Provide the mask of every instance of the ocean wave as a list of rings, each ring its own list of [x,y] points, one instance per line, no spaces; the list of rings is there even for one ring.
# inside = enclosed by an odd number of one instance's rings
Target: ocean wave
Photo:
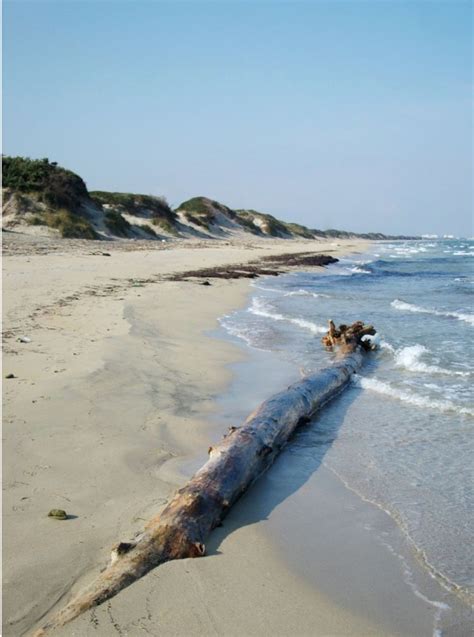
[[[355,266],[351,268],[350,267],[350,271],[354,273],[367,274],[372,274],[372,272],[368,270],[366,270],[359,266]]]
[[[281,294],[283,293],[283,289],[282,289],[267,287],[260,285],[259,285],[252,281],[251,286],[257,289],[264,291],[272,292]]]
[[[331,270],[331,274],[335,274],[341,276],[352,276],[355,274],[374,274],[371,270],[364,269],[358,265],[342,265],[338,267],[333,267]]]
[[[249,326],[242,322],[237,322],[234,320],[232,315],[225,315],[218,319],[221,326],[225,329],[227,333],[242,340],[250,347],[256,350],[267,352],[271,350],[262,346],[261,342],[262,338],[262,332],[258,330],[255,326]]]
[[[294,291],[288,292],[284,294],[285,297],[290,296],[309,296],[315,298],[330,298],[330,296],[326,294],[313,292],[303,289],[299,289]]]
[[[391,306],[398,310],[419,313],[425,313],[443,317],[454,318],[468,323],[474,326],[474,315],[458,312],[441,311],[434,309],[421,307],[398,299],[391,302]]]
[[[398,254],[405,255],[417,254],[421,252],[425,252],[428,250],[424,247],[399,247],[401,248],[396,248],[395,247],[394,252]]]
[[[425,409],[433,409],[444,413],[453,412],[474,417],[474,411],[464,407],[461,407],[450,401],[446,400],[438,400],[423,396],[397,388],[376,378],[368,378],[353,374],[353,382],[361,387],[375,392],[413,405]]]
[[[345,276],[352,276],[354,273],[351,268],[346,264],[343,263],[341,258],[340,263],[339,263],[332,267],[331,270],[330,274],[332,275]]]
[[[248,308],[248,312],[258,316],[264,317],[276,321],[281,321],[293,324],[310,331],[314,334],[322,334],[326,333],[327,329],[312,322],[298,317],[292,317],[275,312],[270,306],[261,299],[255,297],[252,301],[252,305]]]
[[[396,350],[395,349],[389,342],[382,340],[381,340],[379,344],[379,347],[392,353],[395,353]]]
[[[441,374],[445,375],[466,377],[471,376],[469,372],[458,371],[446,369],[435,365],[429,365],[421,361],[420,358],[424,355],[429,353],[429,351],[425,346],[418,344],[415,345],[404,347],[399,350],[395,353],[395,364],[397,367],[406,369],[413,372],[419,372],[433,374]]]

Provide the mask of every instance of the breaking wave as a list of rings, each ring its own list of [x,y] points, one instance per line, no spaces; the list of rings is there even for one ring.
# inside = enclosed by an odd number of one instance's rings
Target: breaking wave
[[[309,296],[315,298],[330,298],[330,296],[326,294],[320,293],[311,292],[311,291],[303,289],[299,289],[297,290],[285,293],[284,296]]]
[[[461,407],[448,400],[438,400],[423,396],[397,388],[376,378],[370,378],[364,377],[354,374],[353,381],[362,388],[370,390],[386,396],[388,396],[424,409],[433,409],[444,413],[453,412],[474,417],[474,411],[464,407]]]
[[[469,372],[458,371],[446,369],[435,365],[429,365],[419,359],[430,351],[423,345],[417,344],[412,346],[404,347],[395,352],[395,364],[397,367],[406,369],[410,371],[434,374],[441,374],[453,376],[461,376],[465,377],[470,376]],[[393,347],[390,346],[393,353],[394,351]]]
[[[464,321],[474,326],[474,315],[458,312],[441,311],[434,309],[421,307],[398,299],[396,299],[391,302],[391,306],[400,311],[408,311],[416,313],[423,313],[450,318],[455,318],[459,320]]]
[[[257,283],[252,282],[251,285],[253,287],[260,290],[270,292],[282,294],[282,289],[268,287],[256,284]]]
[[[367,274],[371,274],[373,273],[369,270],[363,269],[363,268],[359,266],[355,266],[352,268],[350,268],[350,271],[354,273]]]
[[[328,329],[324,327],[302,318],[292,317],[275,312],[273,310],[270,305],[266,303],[261,299],[255,297],[252,301],[252,305],[248,308],[248,312],[258,316],[265,317],[277,321],[287,322],[298,326],[304,329],[306,329],[315,334],[325,334]]]

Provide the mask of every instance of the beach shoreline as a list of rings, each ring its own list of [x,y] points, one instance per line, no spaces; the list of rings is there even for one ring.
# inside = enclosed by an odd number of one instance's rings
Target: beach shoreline
[[[357,616],[363,608],[363,615],[377,624],[377,634],[418,635],[465,637],[470,634],[472,615],[469,597],[461,588],[451,585],[426,562],[426,555],[417,545],[398,516],[359,490],[322,459],[316,444],[313,457],[309,462],[306,441],[319,430],[331,429],[331,410],[347,425],[337,399],[299,432],[277,458],[271,470],[259,479],[249,494],[236,504],[228,518],[233,533],[248,523],[273,546],[274,556],[315,591]],[[298,378],[301,370],[276,352],[250,348],[239,338],[231,336],[249,354],[243,361],[232,364],[233,376],[231,387],[220,399],[219,420],[225,424],[233,424],[228,414],[239,414],[241,420],[266,398]],[[357,622],[342,634],[364,634]],[[251,307],[260,290],[266,290],[266,281],[255,285]],[[328,271],[315,273],[318,277],[332,274]],[[324,448],[324,434],[318,443]]]
[[[246,279],[212,281],[209,287],[194,281],[164,281],[162,276],[191,269],[246,262],[265,255],[316,250],[336,257],[365,249],[366,241],[311,242],[261,241],[207,246],[183,244],[157,250],[114,250],[114,246],[79,244],[76,251],[60,245],[48,253],[4,257],[4,376],[13,373],[15,378],[4,381],[4,635],[20,635],[32,629],[58,602],[83,586],[104,565],[113,543],[131,538],[205,460],[208,440],[214,435],[218,399],[229,389],[233,376],[231,365],[246,358],[242,348],[211,335],[222,315],[244,306],[251,290]],[[217,534],[207,559],[165,564],[93,613],[87,613],[57,635],[117,634],[117,625],[123,634],[222,635],[302,634],[381,635],[402,634],[347,605],[336,603],[281,562],[259,525],[243,525],[238,513]],[[46,518],[51,508],[64,508],[72,518],[61,522]],[[252,506],[250,494],[238,507]],[[265,597],[257,606],[255,596]],[[320,632],[310,633],[315,624]]]

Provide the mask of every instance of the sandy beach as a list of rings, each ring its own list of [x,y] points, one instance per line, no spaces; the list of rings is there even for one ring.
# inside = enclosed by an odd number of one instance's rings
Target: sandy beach
[[[474,568],[472,462],[474,455],[473,255],[472,38],[473,3],[466,0],[167,0],[141,1],[4,0],[3,6],[2,253],[2,637],[474,637]]]
[[[251,289],[248,280],[215,280],[207,287],[196,281],[166,281],[164,276],[192,269],[247,262],[266,255],[313,250],[334,256],[364,250],[364,242],[257,240],[250,242],[186,242],[134,250],[117,243],[58,242],[34,251],[13,240],[3,261],[4,343],[3,375],[4,523],[4,635],[22,635],[41,625],[45,616],[85,585],[107,562],[112,544],[132,537],[206,458],[207,448],[219,431],[218,417],[227,404],[226,419],[233,419],[232,402],[218,402],[232,387],[232,365],[246,360],[245,349],[213,335],[219,317],[245,304]],[[70,635],[326,635],[376,636],[433,634],[433,606],[417,597],[402,578],[403,565],[382,546],[375,546],[363,529],[370,521],[387,525],[387,532],[397,533],[376,509],[359,501],[326,470],[320,469],[307,479],[319,482],[320,501],[312,502],[310,515],[302,521],[304,488],[287,490],[278,482],[279,462],[238,504],[212,538],[205,558],[165,564],[92,613],[88,613],[55,634]],[[243,400],[235,416],[291,378],[293,369],[270,372],[268,361],[261,362],[266,382]],[[314,578],[296,565],[307,545]],[[295,521],[283,537],[274,531],[281,516]],[[53,508],[65,509],[70,517],[65,521],[51,520],[46,513]]]

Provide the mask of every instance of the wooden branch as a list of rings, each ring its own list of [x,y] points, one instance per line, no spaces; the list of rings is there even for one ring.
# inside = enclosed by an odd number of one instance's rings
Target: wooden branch
[[[367,351],[375,348],[370,339],[364,339],[363,336],[373,336],[376,332],[372,325],[365,325],[360,321],[354,323],[350,326],[342,324],[337,328],[332,320],[330,319],[328,333],[321,340],[328,350],[338,346],[343,354],[354,351],[359,346]]]
[[[62,609],[41,629],[35,633],[36,637],[71,621],[85,611],[106,601],[159,565],[170,560],[201,556],[205,554],[205,542],[210,532],[219,525],[231,506],[271,464],[299,423],[306,421],[345,386],[363,361],[362,335],[375,333],[374,327],[355,322],[351,327],[341,326],[337,329],[331,320],[328,333],[322,340],[327,347],[340,347],[345,356],[329,367],[306,377],[266,401],[239,427],[231,427],[218,446],[209,448],[209,460],[183,488],[179,489],[162,513],[151,519],[141,534],[132,541],[119,543],[113,547],[110,565],[83,591]]]

